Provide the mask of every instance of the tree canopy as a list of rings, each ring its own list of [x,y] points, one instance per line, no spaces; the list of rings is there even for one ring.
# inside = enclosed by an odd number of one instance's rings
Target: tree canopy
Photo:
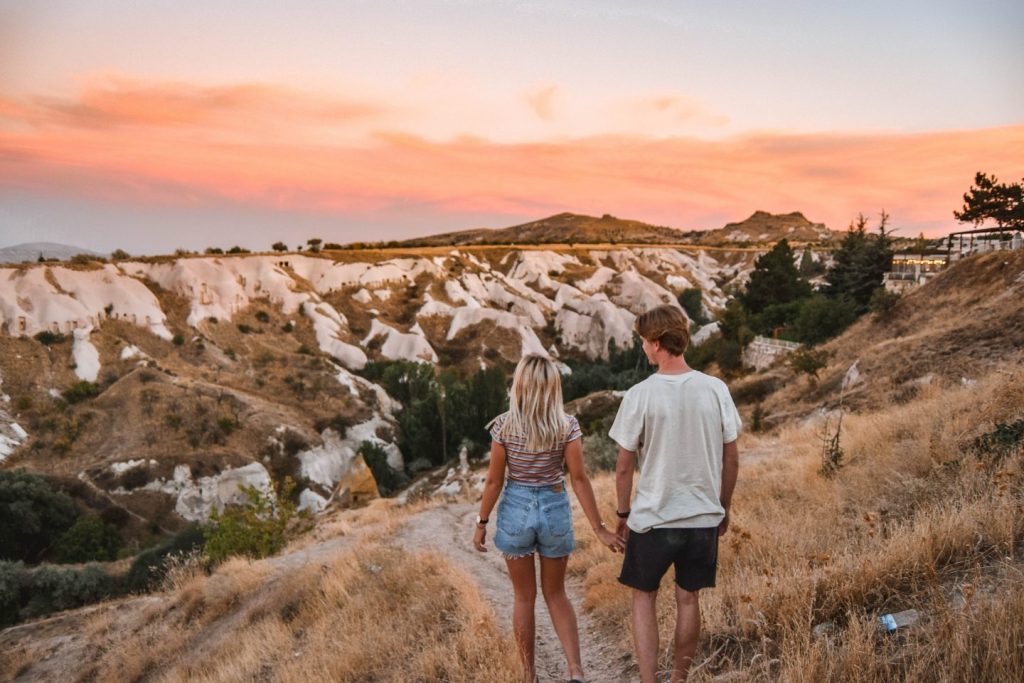
[[[807,281],[801,278],[796,266],[793,252],[787,240],[783,238],[769,251],[757,259],[745,290],[739,298],[748,312],[755,315],[774,305],[787,304],[810,295],[811,289]]]
[[[850,227],[833,256],[834,262],[826,274],[827,294],[833,298],[849,297],[858,305],[858,314],[866,311],[874,290],[882,285],[883,275],[891,268],[892,252],[891,232],[888,228],[889,215],[882,210],[877,234],[869,234],[867,230],[868,220],[861,214]]]
[[[998,228],[1024,229],[1024,183],[1000,183],[994,175],[978,172],[968,192],[963,195],[964,203],[961,209],[953,212],[956,219],[962,223],[971,223],[978,226],[989,220],[994,221]]]

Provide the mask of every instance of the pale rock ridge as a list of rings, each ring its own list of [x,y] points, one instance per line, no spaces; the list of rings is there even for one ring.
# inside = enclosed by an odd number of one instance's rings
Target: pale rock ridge
[[[384,357],[395,360],[406,359],[415,359],[432,363],[436,363],[438,359],[437,354],[429,343],[418,323],[411,328],[409,333],[404,333],[390,326],[383,323],[378,319],[374,319],[371,324],[371,329],[362,342],[364,346],[376,338],[383,337],[384,339],[379,351]]]
[[[193,479],[190,468],[186,465],[180,465],[176,467],[170,480],[159,479],[150,482],[141,489],[161,492],[176,497],[175,511],[183,518],[190,521],[206,521],[213,510],[222,511],[225,506],[246,503],[246,498],[242,489],[246,487],[254,487],[265,494],[273,496],[270,475],[262,464],[254,462],[238,468],[228,468],[216,475],[201,478],[197,481]],[[122,495],[130,492],[120,489],[111,490],[112,494]]]
[[[127,321],[147,328],[159,337],[170,340],[172,336],[165,325],[166,319],[157,299],[140,281],[126,276],[114,266],[109,264],[95,270],[74,270],[57,266],[17,268],[0,268],[0,325],[6,325],[8,334],[31,336],[43,331],[70,333],[76,328],[97,327],[108,317]]]

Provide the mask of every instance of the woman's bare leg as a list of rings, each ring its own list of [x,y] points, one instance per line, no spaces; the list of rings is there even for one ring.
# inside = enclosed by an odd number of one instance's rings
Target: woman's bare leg
[[[584,675],[581,660],[579,636],[576,616],[572,605],[565,592],[564,580],[568,560],[568,556],[560,558],[548,558],[541,556],[541,583],[543,593],[554,628],[562,645],[568,665],[570,678],[582,679]]]
[[[514,592],[513,631],[524,669],[524,682],[533,683],[535,679],[535,622],[534,609],[536,598],[536,579],[534,558],[532,554],[525,557],[514,559],[505,559],[512,582]]]

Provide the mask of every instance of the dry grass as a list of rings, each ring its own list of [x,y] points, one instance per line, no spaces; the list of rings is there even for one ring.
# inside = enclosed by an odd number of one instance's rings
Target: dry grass
[[[518,673],[514,650],[499,631],[470,579],[436,554],[411,555],[385,545],[364,541],[335,556],[327,564],[311,563],[296,571],[271,574],[267,562],[230,561],[211,576],[181,571],[174,575],[165,600],[133,615],[103,613],[83,626],[99,657],[79,673],[79,680],[128,681],[290,681],[329,680],[512,681]]]
[[[807,681],[972,680],[1024,680],[1024,651],[1019,618],[1022,586],[1021,557],[1024,528],[1021,448],[1004,458],[972,452],[972,440],[1000,423],[1024,417],[1024,371],[1009,372],[998,371],[972,387],[928,388],[918,401],[880,413],[847,416],[842,434],[847,463],[831,481],[818,474],[821,447],[816,427],[791,428],[776,436],[776,455],[741,469],[732,530],[721,542],[719,584],[702,599],[704,629],[699,657],[705,657],[696,679],[735,669],[755,679]],[[589,529],[580,528],[582,550],[574,560],[574,571],[585,574],[586,606],[606,627],[622,629],[628,621],[628,594],[616,583],[619,561],[591,542]],[[878,614],[916,607],[925,616],[917,627],[895,636],[885,636],[874,626]],[[664,590],[660,613],[663,643],[670,642],[674,611],[670,590]],[[598,500],[613,501],[610,476],[596,480]],[[815,639],[811,627],[825,622],[835,624],[832,637]],[[762,451],[771,447],[762,436],[756,445]]]

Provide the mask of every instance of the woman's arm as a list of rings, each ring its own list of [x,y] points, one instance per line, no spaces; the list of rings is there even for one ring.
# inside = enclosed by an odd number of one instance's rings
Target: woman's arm
[[[504,479],[506,459],[506,451],[504,445],[492,440],[489,466],[480,503],[479,518],[488,520],[500,494]],[[486,524],[476,524],[474,536],[474,546],[478,551],[486,552]]]
[[[582,447],[582,439],[575,439],[566,445],[564,455],[572,482],[573,489],[587,519],[600,541],[614,551],[624,549],[624,543],[613,533],[606,528],[599,512],[593,490],[585,469]]]

